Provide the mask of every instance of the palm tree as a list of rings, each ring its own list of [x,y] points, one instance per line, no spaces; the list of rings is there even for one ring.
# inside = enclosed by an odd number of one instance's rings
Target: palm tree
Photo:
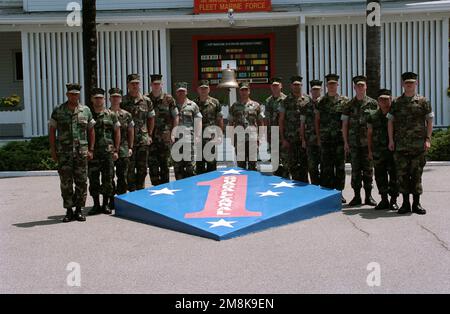
[[[96,18],[96,0],[83,0],[82,5],[82,26],[83,48],[84,72],[85,98],[85,104],[91,107],[91,103],[90,98],[91,90],[97,86],[97,41]]]
[[[381,7],[380,0],[367,0],[366,15],[366,65],[367,87],[367,94],[371,97],[376,99],[376,95],[380,87],[380,78],[381,74],[380,72],[381,46],[380,42],[381,34],[381,21],[380,23]]]

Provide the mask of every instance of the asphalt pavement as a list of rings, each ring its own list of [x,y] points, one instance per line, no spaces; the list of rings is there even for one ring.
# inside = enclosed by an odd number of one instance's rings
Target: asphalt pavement
[[[377,212],[368,207],[346,208],[339,212],[220,242],[160,228],[107,215],[88,217],[87,222],[73,222],[66,224],[60,222],[64,215],[57,176],[10,178],[0,179],[0,293],[256,293],[450,293],[450,166],[426,166],[424,174],[424,192],[422,205],[429,210],[426,216],[410,215],[403,216],[387,211]],[[351,200],[350,178],[347,174],[345,197]],[[88,197],[87,210],[93,204]],[[380,200],[375,190],[374,197]]]

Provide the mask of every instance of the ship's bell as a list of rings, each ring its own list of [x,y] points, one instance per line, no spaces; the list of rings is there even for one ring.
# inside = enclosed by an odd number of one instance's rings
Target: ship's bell
[[[236,81],[235,70],[231,69],[229,65],[227,65],[227,68],[223,70],[222,71],[222,75],[220,83],[218,84],[218,88],[224,88],[222,89],[231,88],[238,88],[238,82]]]

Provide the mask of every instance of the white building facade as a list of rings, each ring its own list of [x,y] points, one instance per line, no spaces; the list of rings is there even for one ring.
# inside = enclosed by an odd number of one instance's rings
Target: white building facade
[[[275,33],[274,62],[275,74],[286,78],[294,74],[301,74],[306,82],[312,79],[323,79],[327,73],[334,72],[341,76],[340,93],[353,96],[351,77],[365,72],[365,1],[332,1],[272,0],[272,12],[235,13],[233,26],[226,13],[193,14],[194,0],[155,1],[147,0],[122,1],[114,0],[97,0],[98,60],[98,85],[106,90],[116,86],[126,89],[126,75],[130,73],[140,73],[143,80],[143,92],[149,92],[149,74],[162,73],[166,89],[170,92],[174,80],[195,81],[192,38],[205,33],[226,35]],[[81,26],[68,26],[66,19],[76,5],[65,0],[24,0],[20,1],[0,1],[0,36],[10,39],[0,49],[0,55],[11,56],[11,61],[0,62],[0,98],[17,92],[23,98],[23,111],[0,111],[0,132],[5,133],[16,126],[16,136],[30,137],[46,135],[48,131],[47,122],[53,108],[65,100],[65,83],[70,82],[83,82],[83,63]],[[419,74],[419,93],[429,98],[435,112],[435,125],[441,127],[450,126],[450,104],[447,92],[449,85],[449,28],[450,4],[421,4],[416,1],[382,1],[381,78],[381,86],[392,89],[395,95],[401,95],[400,76],[402,72],[413,71]],[[22,52],[23,81],[11,78],[16,84],[7,84],[15,60],[13,56],[16,51]],[[269,90],[261,89],[260,93],[268,94]]]

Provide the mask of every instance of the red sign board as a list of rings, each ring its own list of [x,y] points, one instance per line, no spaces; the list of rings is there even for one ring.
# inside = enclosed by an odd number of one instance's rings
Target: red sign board
[[[272,32],[267,34],[259,34],[212,36],[193,36],[192,40],[194,55],[194,87],[198,80],[209,80],[210,84],[215,87],[220,82],[221,78],[222,70],[227,61],[235,65],[237,71],[236,76],[237,82],[244,81],[254,84],[253,87],[268,87],[263,85],[269,84],[269,79],[275,72],[274,49],[275,37]]]
[[[271,0],[194,0],[194,14],[209,13],[218,13],[227,12],[230,8],[234,10],[234,12],[250,12],[267,11],[271,11]]]

